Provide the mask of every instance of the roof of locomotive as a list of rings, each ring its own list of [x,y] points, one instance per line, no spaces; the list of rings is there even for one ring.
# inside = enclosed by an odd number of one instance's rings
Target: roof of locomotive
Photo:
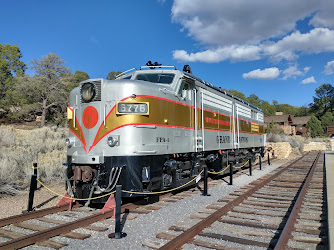
[[[249,103],[244,100],[229,93],[221,88],[216,86],[201,79],[197,77],[192,74],[191,70],[188,71],[188,72],[177,70],[175,66],[151,65],[149,66],[141,66],[140,69],[133,68],[122,73],[116,76],[116,79],[128,79],[126,78],[134,74],[136,72],[143,72],[143,71],[152,73],[156,72],[163,71],[163,73],[171,72],[175,71],[179,72],[185,76],[192,79],[197,81],[208,87],[220,92],[242,103],[259,111],[264,112],[259,108]],[[185,67],[188,66],[190,70],[190,68],[187,64]]]

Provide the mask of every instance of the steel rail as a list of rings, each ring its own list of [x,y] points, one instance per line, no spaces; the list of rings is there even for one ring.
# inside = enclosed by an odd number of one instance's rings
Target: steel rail
[[[302,203],[304,200],[307,190],[309,187],[319,159],[321,154],[320,152],[319,152],[310,169],[308,173],[305,181],[303,182],[302,187],[299,193],[296,201],[292,209],[285,225],[281,233],[274,249],[278,250],[282,250],[286,249],[288,242],[291,237],[291,233],[295,228],[294,226],[301,208]]]
[[[44,216],[50,214],[60,212],[68,209],[69,205],[64,205],[62,206],[56,206],[40,210],[38,210],[13,216],[1,219],[0,220],[0,227],[2,227],[10,224],[17,223],[27,220]],[[81,206],[82,205],[76,204],[74,204],[73,207],[74,208]]]
[[[211,225],[221,217],[227,213],[233,208],[241,203],[247,198],[251,195],[270,182],[286,171],[293,165],[304,158],[308,153],[294,161],[270,177],[260,183],[229,203],[198,223],[193,226],[170,241],[158,249],[160,250],[171,249],[179,249],[183,245],[192,239],[207,227]]]
[[[15,249],[25,247],[32,244],[36,243],[58,235],[67,233],[74,229],[81,227],[87,226],[97,221],[106,219],[113,216],[113,209],[103,214],[99,213],[71,222],[54,227],[38,232],[28,235],[23,236],[0,244],[0,249]]]

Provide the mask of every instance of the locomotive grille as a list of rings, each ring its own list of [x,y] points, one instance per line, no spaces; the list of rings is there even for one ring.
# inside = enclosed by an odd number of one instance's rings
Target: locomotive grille
[[[94,98],[93,97],[93,101],[101,101],[101,81],[97,81],[99,82],[94,82],[96,89],[96,94]]]

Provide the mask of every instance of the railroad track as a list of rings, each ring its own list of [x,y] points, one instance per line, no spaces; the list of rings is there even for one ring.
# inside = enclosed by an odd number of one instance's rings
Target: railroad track
[[[89,230],[96,231],[105,231],[109,228],[89,225],[95,222],[111,217],[114,211],[110,211],[103,214],[96,213],[68,222],[61,220],[50,219],[50,218],[44,216],[57,213],[68,209],[68,206],[64,206],[60,207],[54,207],[33,212],[3,219],[0,222],[0,237],[10,239],[0,244],[0,249],[15,249],[24,247],[36,243],[36,245],[54,248],[60,248],[65,246],[68,244],[48,239],[59,235],[73,239],[83,239],[88,238],[90,234],[71,232],[75,229],[84,227]],[[42,222],[55,225],[48,227],[39,225],[39,224],[26,222],[31,219],[38,220]],[[11,229],[14,227],[34,231],[34,233],[28,234],[23,234]],[[75,205],[74,209],[79,208],[79,205]]]
[[[323,154],[312,152],[286,166],[276,169],[275,173],[263,177],[221,199],[204,210],[190,216],[194,222],[181,222],[169,228],[168,232],[158,233],[155,237],[161,240],[148,240],[144,242],[143,246],[158,249],[178,249],[187,244],[189,249],[195,247],[192,245],[215,249],[271,248],[282,249],[289,247],[299,249],[311,248],[318,249],[328,249],[327,226],[325,218],[327,214],[326,210],[327,206],[323,200],[324,190]]]
[[[58,240],[49,239],[56,236],[60,236],[72,239],[83,240],[91,236],[89,233],[83,233],[73,232],[74,229],[83,228],[87,230],[103,232],[109,229],[109,227],[101,226],[95,226],[90,224],[100,221],[102,221],[108,225],[114,226],[114,220],[104,221],[104,220],[113,216],[113,211],[109,211],[103,214],[99,213],[99,209],[95,210],[83,207],[79,204],[74,204],[71,211],[67,212],[68,204],[57,208],[57,206],[5,218],[0,220],[0,237],[7,239],[5,242],[0,243],[0,249],[16,249],[28,246],[33,244],[40,246],[58,249],[69,245]],[[170,193],[148,199],[140,200],[134,203],[129,203],[122,205],[121,211],[124,215],[125,213],[140,214],[146,214],[159,209],[190,195],[192,191],[187,190],[181,195],[180,193],[172,196]],[[57,214],[61,213],[60,217],[67,217],[70,221],[55,219],[49,217]],[[23,229],[28,229],[31,233],[27,233],[17,232]],[[136,218],[136,214],[131,217],[127,216],[127,220]],[[161,201],[156,202],[156,198],[161,199]],[[47,226],[41,224],[46,223]]]
[[[54,236],[61,236],[67,238],[81,240],[91,237],[89,233],[81,233],[72,231],[79,228],[84,228],[91,231],[106,231],[110,227],[100,226],[94,226],[90,224],[100,221],[103,221],[113,215],[113,210],[104,214],[100,214],[98,210],[93,212],[81,207],[78,203],[73,206],[73,212],[66,212],[68,205],[40,210],[6,218],[0,220],[0,237],[8,240],[0,242],[0,249],[15,249],[25,247],[33,244],[46,247],[58,249],[68,245],[67,243],[52,239]],[[129,203],[122,206],[122,213],[145,214],[158,210],[173,203],[193,195],[198,192],[197,188],[192,187],[184,189],[182,192],[173,193],[169,193],[134,203]],[[61,212],[63,216],[71,217],[70,221],[49,218],[50,216]],[[209,188],[219,185],[223,180],[215,180],[209,179]],[[75,215],[76,212],[84,214],[79,216]],[[203,184],[200,183],[198,187],[203,188]],[[238,171],[237,175],[242,173],[242,171]],[[137,215],[132,215],[133,220]],[[114,225],[109,221],[108,225]],[[27,231],[20,232],[22,229]],[[21,230],[16,230],[18,228]]]

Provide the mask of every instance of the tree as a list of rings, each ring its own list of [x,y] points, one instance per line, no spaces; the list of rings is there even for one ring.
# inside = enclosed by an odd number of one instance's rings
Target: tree
[[[329,126],[333,126],[334,124],[334,116],[331,112],[327,112],[321,117],[321,121],[322,127],[324,132],[326,132],[326,127]]]
[[[23,76],[25,71],[26,67],[25,63],[20,60],[22,58],[22,54],[18,46],[14,45],[4,45],[0,44],[0,108],[4,109],[7,112],[10,105],[12,105],[11,100],[11,92],[13,88],[15,81],[14,76]]]
[[[319,117],[323,116],[326,112],[332,112],[334,108],[334,87],[330,84],[326,83],[319,86],[320,87],[315,90],[315,96],[313,96],[314,103],[312,104],[311,105],[311,110]]]
[[[277,104],[278,106],[278,101],[274,100],[272,100],[272,105],[276,106]]]
[[[297,111],[295,115],[299,117],[302,116],[306,116],[310,115],[310,110],[309,108],[305,106],[303,106],[295,108],[297,109]]]
[[[243,93],[236,90],[231,89],[229,90],[224,90],[231,94],[244,100],[246,99],[246,97]]]
[[[263,111],[265,113],[263,114],[267,116],[271,116],[275,115],[276,110],[274,106],[272,105],[270,105],[270,103],[266,101],[263,101],[260,107]]]
[[[116,77],[118,75],[122,73],[121,71],[110,71],[106,78],[106,79],[110,80],[114,80]]]
[[[73,82],[78,84],[83,81],[88,80],[90,78],[88,74],[86,72],[80,71],[77,70],[73,76]]]
[[[22,115],[31,114],[41,114],[41,126],[45,125],[47,115],[52,108],[64,111],[64,107],[66,107],[68,96],[66,89],[69,83],[68,78],[70,73],[70,69],[64,66],[64,61],[58,56],[52,53],[50,53],[41,59],[36,59],[31,62],[32,66],[31,69],[35,70],[35,75],[32,77],[27,76],[19,78],[17,86],[16,85],[17,94],[22,101],[23,105],[21,113]]]
[[[321,125],[321,123],[313,114],[310,119],[307,123],[306,125],[307,131],[311,136],[312,137],[322,136],[323,135],[323,131]]]
[[[284,131],[279,125],[272,122],[270,122],[267,127],[266,133],[277,134],[284,134]]]
[[[262,100],[257,96],[255,94],[251,94],[247,99],[246,97],[246,101],[255,106],[260,108]]]
[[[275,105],[277,113],[278,112],[283,112],[283,114],[290,114],[295,115],[297,112],[297,108],[292,106],[288,104],[279,104]]]
[[[80,71],[77,70],[74,75],[70,75],[68,80],[69,80],[70,83],[69,83],[67,88],[68,92],[69,92],[76,87],[78,87],[80,82],[87,80],[90,78],[88,74],[86,72]]]

